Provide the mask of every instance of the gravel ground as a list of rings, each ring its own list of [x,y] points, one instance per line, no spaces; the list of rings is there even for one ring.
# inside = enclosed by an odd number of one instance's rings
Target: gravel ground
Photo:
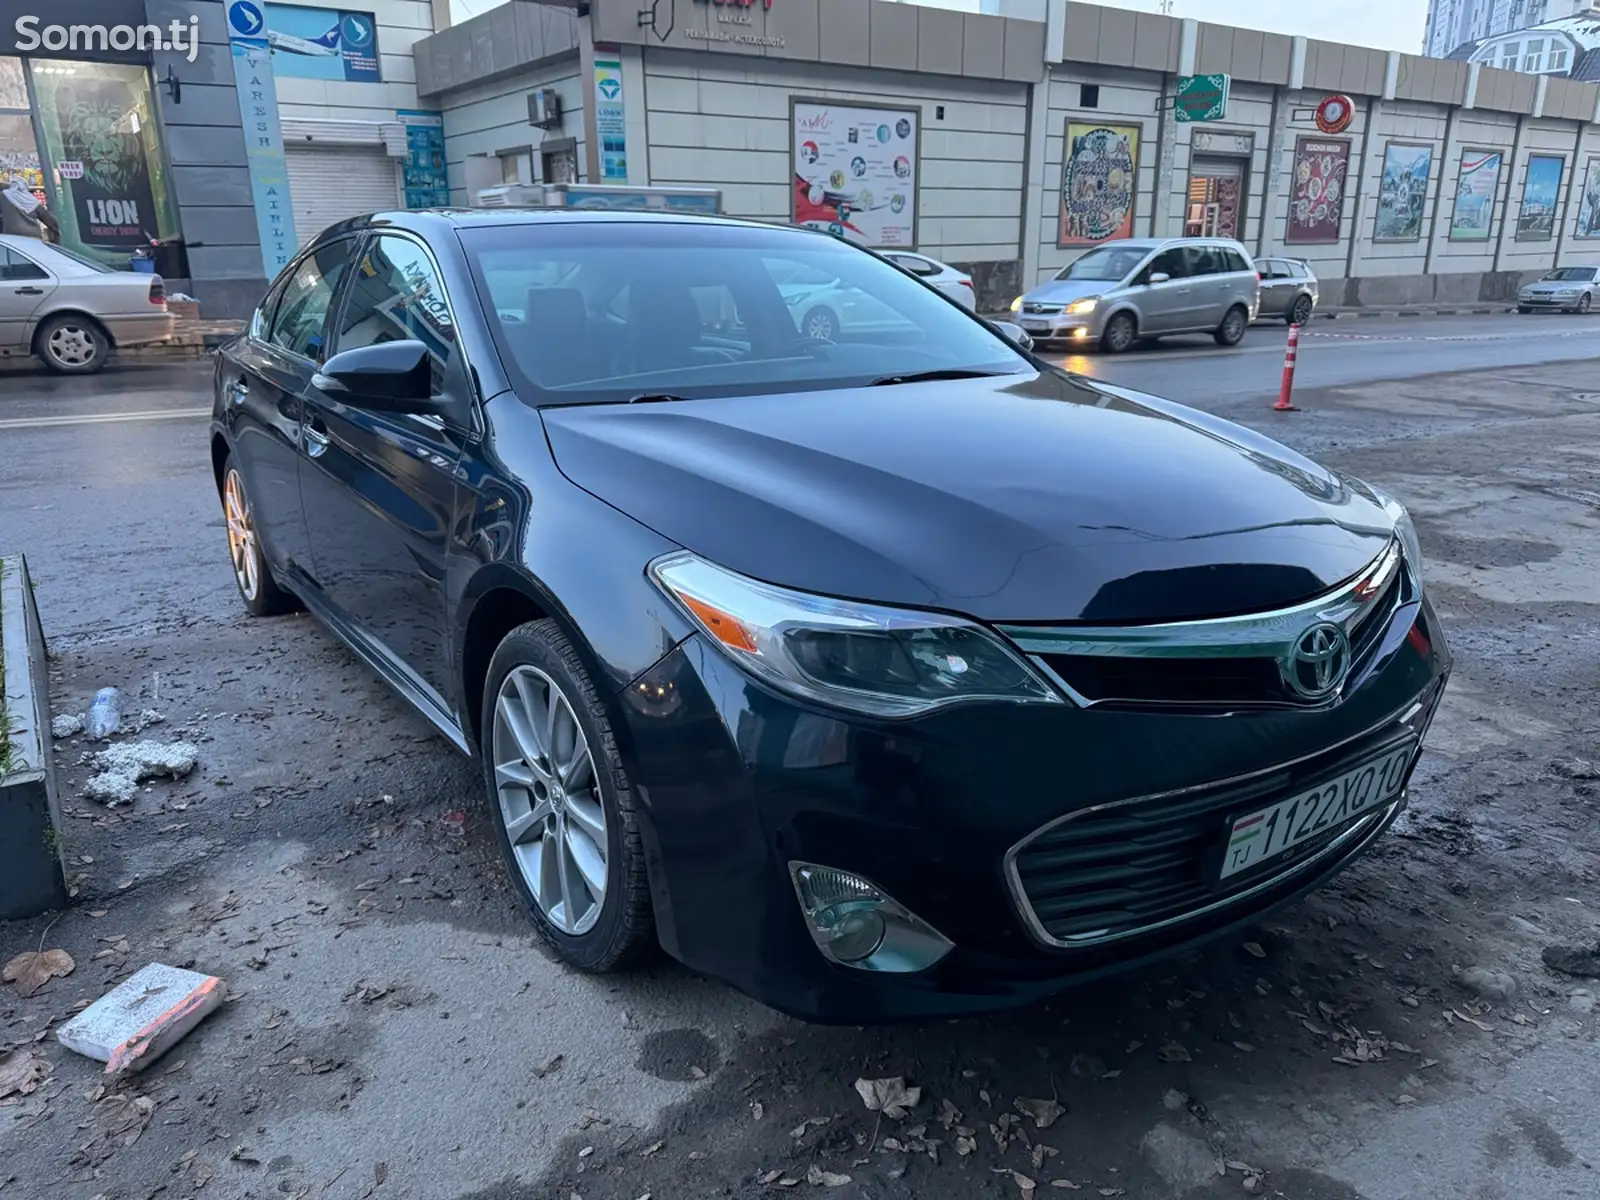
[[[95,747],[77,736],[58,743],[68,780],[67,848],[80,904],[62,917],[0,927],[0,960],[37,947],[67,949],[77,968],[28,998],[0,987],[0,1047],[42,1058],[38,1088],[0,1101],[0,1198],[289,1197],[442,1200],[670,1200],[798,1194],[846,1198],[1279,1195],[1295,1200],[1539,1199],[1600,1193],[1595,982],[1553,974],[1539,960],[1544,946],[1597,939],[1600,759],[1600,400],[1589,361],[1301,392],[1302,415],[1251,422],[1397,493],[1417,512],[1432,588],[1459,664],[1403,818],[1373,852],[1324,891],[1273,916],[1243,940],[1001,1017],[876,1029],[814,1029],[783,1018],[666,962],[617,980],[575,977],[543,956],[503,883],[473,770],[307,617],[248,622],[233,599],[199,425],[113,432],[95,472],[64,472],[81,431],[35,432],[29,457],[0,463],[0,540],[28,549],[53,646],[56,711],[80,711],[102,685],[123,687],[126,707],[165,715],[139,736],[196,743],[201,766],[183,781],[146,784],[132,807],[109,810],[79,798]],[[139,1078],[111,1082],[49,1037],[52,1025],[152,959],[221,974],[232,990],[225,1008]],[[899,1080],[918,1093],[907,1114],[869,1112],[856,1080]]]

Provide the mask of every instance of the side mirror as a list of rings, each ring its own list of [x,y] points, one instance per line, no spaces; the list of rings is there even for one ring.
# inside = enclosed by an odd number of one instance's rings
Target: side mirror
[[[426,346],[416,340],[398,340],[348,350],[334,355],[313,376],[312,385],[333,398],[376,410],[405,413],[432,412],[437,406],[433,395],[432,362]]]
[[[1170,275],[1163,272],[1153,272],[1146,278],[1146,283],[1152,285],[1170,281]]]
[[[1032,351],[1034,347],[1034,342],[1030,335],[1018,325],[1007,321],[992,322],[993,329],[1006,339],[1024,351]]]

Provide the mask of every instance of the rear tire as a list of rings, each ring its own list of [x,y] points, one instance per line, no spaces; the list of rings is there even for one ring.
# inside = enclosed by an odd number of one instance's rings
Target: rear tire
[[[1291,325],[1304,325],[1309,321],[1314,307],[1311,297],[1307,295],[1302,295],[1297,298],[1286,319],[1287,323]]]
[[[1214,339],[1219,346],[1230,347],[1237,346],[1244,336],[1248,323],[1248,313],[1243,307],[1236,305],[1227,312],[1221,323],[1214,332]]]
[[[514,888],[544,941],[563,962],[586,973],[607,973],[634,963],[657,945],[651,896],[633,792],[604,704],[575,648],[556,623],[547,619],[521,625],[505,637],[492,658],[482,700],[481,751],[491,818]]]
[[[1138,339],[1137,324],[1132,314],[1126,311],[1115,313],[1109,320],[1102,334],[1101,345],[1106,352],[1114,354],[1124,353],[1133,347]]]
[[[34,351],[53,372],[69,375],[84,375],[97,373],[104,368],[110,352],[110,341],[102,328],[93,319],[75,314],[61,314],[45,319],[35,336]]]
[[[253,509],[244,486],[243,477],[230,453],[224,464],[222,500],[231,562],[237,588],[247,611],[254,617],[275,616],[293,611],[300,606],[295,597],[279,588],[266,558],[254,520]]]
[[[800,332],[802,336],[820,341],[833,342],[837,340],[840,327],[838,318],[830,308],[819,306],[807,312],[801,323]]]

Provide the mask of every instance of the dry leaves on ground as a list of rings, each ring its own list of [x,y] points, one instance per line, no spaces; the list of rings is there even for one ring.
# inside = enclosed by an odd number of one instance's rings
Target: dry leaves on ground
[[[878,1112],[892,1120],[903,1120],[920,1101],[921,1087],[908,1087],[903,1077],[874,1080],[858,1079],[855,1083],[855,1089],[869,1111]]]
[[[1162,1061],[1170,1063],[1191,1062],[1192,1057],[1189,1051],[1180,1042],[1172,1041],[1162,1046],[1158,1052],[1158,1056]]]
[[[1023,1116],[1030,1118],[1038,1129],[1048,1129],[1066,1112],[1066,1108],[1054,1099],[1041,1099],[1015,1098],[1014,1105]]]
[[[0,1055],[0,1102],[14,1094],[29,1095],[38,1089],[49,1077],[51,1070],[50,1062],[38,1051],[30,1047],[12,1050]]]
[[[0,980],[14,985],[19,995],[25,998],[33,996],[53,978],[66,976],[75,969],[75,961],[65,950],[55,949],[47,951],[27,951],[13,957],[0,972]]]

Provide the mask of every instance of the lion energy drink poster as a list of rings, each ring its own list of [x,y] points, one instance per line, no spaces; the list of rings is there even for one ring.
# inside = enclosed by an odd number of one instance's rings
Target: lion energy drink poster
[[[67,77],[53,87],[55,116],[63,152],[61,190],[69,196],[80,242],[87,247],[119,251],[148,246],[159,232],[148,162],[141,134],[142,119],[135,85],[120,78],[88,76]]]

